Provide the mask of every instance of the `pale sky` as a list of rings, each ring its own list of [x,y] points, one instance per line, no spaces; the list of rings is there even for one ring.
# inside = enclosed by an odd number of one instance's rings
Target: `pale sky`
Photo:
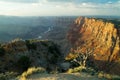
[[[111,15],[116,16],[120,16],[120,0],[0,0],[0,15],[4,15],[17,16],[71,16],[88,15],[107,15],[107,16]]]

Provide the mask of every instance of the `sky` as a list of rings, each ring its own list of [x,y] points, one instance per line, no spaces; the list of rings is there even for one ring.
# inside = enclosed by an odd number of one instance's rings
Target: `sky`
[[[0,15],[18,16],[71,16],[88,15],[98,15],[115,16],[120,16],[120,0],[0,0]]]

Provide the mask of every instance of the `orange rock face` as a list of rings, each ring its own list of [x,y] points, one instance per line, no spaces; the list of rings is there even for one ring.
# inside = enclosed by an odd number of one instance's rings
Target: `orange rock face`
[[[80,17],[78,18],[77,18],[69,31],[67,36],[69,41],[70,41],[73,46],[74,49],[78,48],[76,47],[87,48],[94,49],[94,60],[105,62],[114,62],[120,58],[120,37],[118,31],[118,30],[113,23],[107,22],[100,20],[92,18]],[[102,62],[100,65],[99,63],[99,66],[103,66]]]

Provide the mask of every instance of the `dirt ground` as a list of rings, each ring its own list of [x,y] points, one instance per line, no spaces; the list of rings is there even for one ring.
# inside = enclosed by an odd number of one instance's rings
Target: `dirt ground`
[[[106,80],[108,79],[103,79],[96,77],[98,76],[94,76],[84,73],[73,73],[69,74],[65,73],[60,73],[62,74],[35,74],[30,76],[27,80]]]

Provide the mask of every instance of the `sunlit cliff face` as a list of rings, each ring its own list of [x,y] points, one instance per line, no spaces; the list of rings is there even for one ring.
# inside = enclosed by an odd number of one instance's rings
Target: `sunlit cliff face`
[[[114,24],[109,22],[105,22],[105,21],[92,18],[80,17],[76,19],[69,32],[68,33],[68,39],[71,43],[73,46],[73,51],[72,49],[73,53],[74,53],[76,49],[81,48],[79,49],[83,49],[83,52],[85,52],[87,48],[88,49],[94,50],[93,51],[94,60],[105,62],[110,62],[115,61],[119,58],[120,58],[119,54],[120,52],[120,46],[119,41],[120,43],[120,37],[117,31],[118,31],[118,30]],[[102,64],[102,63],[95,62],[96,64],[100,66],[105,67],[106,63]],[[78,53],[80,53],[79,51]],[[69,55],[68,56],[69,58]]]
[[[109,59],[111,61],[117,58],[118,57],[119,49],[120,51],[119,42],[119,37],[117,33],[117,29],[115,28],[114,24],[113,24],[109,22],[105,22],[101,20],[97,20],[93,18],[78,17],[80,18],[76,19],[74,24],[70,30],[68,34],[68,38],[72,44],[76,47],[80,46],[80,47],[84,48],[84,46],[87,46],[89,48],[94,48],[94,52],[96,55],[95,54],[95,59],[102,60],[107,60]]]

